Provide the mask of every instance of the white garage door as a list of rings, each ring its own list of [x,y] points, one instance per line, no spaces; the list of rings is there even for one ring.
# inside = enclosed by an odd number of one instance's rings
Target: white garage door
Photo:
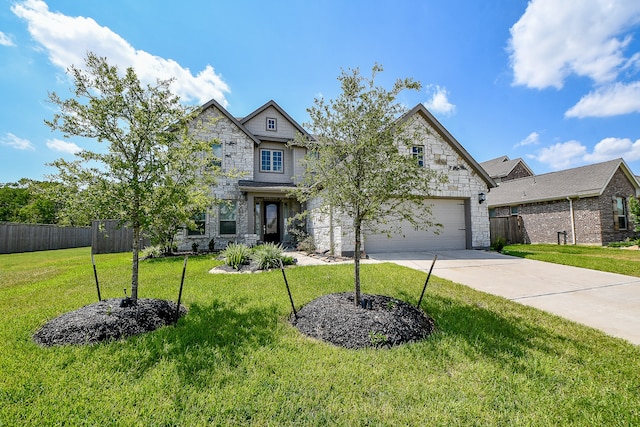
[[[435,228],[427,230],[417,230],[407,220],[401,224],[401,230],[389,238],[386,234],[365,233],[364,247],[367,253],[384,252],[420,251],[466,249],[465,211],[463,200],[453,199],[437,199],[426,202],[431,204],[432,222],[442,224],[443,228],[438,228],[439,234],[434,233]]]

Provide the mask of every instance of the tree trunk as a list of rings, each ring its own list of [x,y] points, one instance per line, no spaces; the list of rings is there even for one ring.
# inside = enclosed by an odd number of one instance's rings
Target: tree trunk
[[[138,296],[138,278],[139,256],[140,227],[137,223],[133,229],[133,240],[132,251],[133,255],[132,260],[132,266],[131,289],[131,297],[135,303],[137,302]]]
[[[354,300],[356,306],[359,306],[361,301],[360,274],[360,266],[361,244],[361,225],[360,221],[356,221],[354,225],[355,231],[355,239],[354,262],[354,280],[355,290],[354,294],[355,296]]]

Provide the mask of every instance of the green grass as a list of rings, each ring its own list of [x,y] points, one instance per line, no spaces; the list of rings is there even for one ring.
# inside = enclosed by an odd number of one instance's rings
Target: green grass
[[[640,425],[640,348],[552,315],[440,279],[431,279],[422,305],[436,321],[437,332],[425,341],[389,349],[347,350],[303,337],[286,322],[290,307],[281,271],[237,275],[207,274],[218,262],[204,256],[190,258],[182,298],[191,311],[177,325],[125,340],[90,346],[38,347],[30,338],[40,325],[56,316],[97,300],[89,249],[85,248],[0,256],[0,426],[27,425],[296,425],[358,425],[537,426],[546,425],[621,426]],[[331,265],[288,268],[287,276],[297,307],[323,294],[351,290],[352,265]],[[416,304],[426,274],[391,264],[365,264],[362,271],[363,292],[390,295]],[[141,265],[140,297],[177,299],[183,260],[179,258],[144,261]],[[121,296],[129,280],[129,254],[96,255],[103,298]]]
[[[519,257],[579,267],[640,277],[640,250],[593,246],[554,245],[548,244],[535,244],[533,245],[508,245],[503,248],[502,253]]]

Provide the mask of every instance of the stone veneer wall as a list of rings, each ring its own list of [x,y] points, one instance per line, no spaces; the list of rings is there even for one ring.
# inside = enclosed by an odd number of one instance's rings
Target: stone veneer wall
[[[202,113],[199,120],[192,125],[192,130],[198,138],[208,139],[212,141],[217,138],[222,146],[222,168],[225,172],[233,169],[244,173],[240,179],[253,180],[254,141],[216,108],[212,107]],[[188,236],[186,230],[178,236],[178,244],[179,250],[190,250],[193,242],[197,242],[201,249],[207,249],[210,240],[215,237],[216,249],[224,248],[230,242],[241,242],[254,245],[258,239],[257,235],[253,234],[253,230],[248,230],[248,210],[252,209],[238,187],[238,178],[224,178],[217,179],[217,185],[212,188],[212,193],[220,200],[234,200],[237,204],[237,234],[227,236],[219,236],[218,206],[212,206],[207,213],[205,234]]]
[[[479,204],[478,193],[485,193],[489,191],[487,184],[459,154],[430,126],[422,116],[417,114],[407,128],[407,132],[420,136],[414,144],[418,145],[423,142],[425,149],[425,164],[434,171],[447,176],[448,182],[433,190],[430,196],[460,199],[467,199],[469,203],[467,222],[471,224],[471,230],[466,233],[471,233],[470,240],[471,248],[488,248],[490,244],[490,227],[488,211],[486,203]]]
[[[472,168],[426,121],[421,115],[417,114],[407,126],[406,131],[410,133],[415,141],[415,145],[424,145],[424,161],[429,168],[448,177],[448,182],[435,187],[429,196],[436,198],[451,198],[468,200],[469,208],[467,213],[471,217],[466,219],[472,228],[466,232],[471,233],[467,238],[472,248],[488,248],[490,244],[490,226],[487,205],[478,203],[478,193],[488,193],[487,184]],[[355,235],[350,218],[338,215],[334,212],[332,216],[334,222],[333,233],[333,242],[337,254],[353,254],[355,246]],[[331,239],[328,215],[320,215],[317,211],[310,223],[310,227],[314,229],[314,240],[319,251],[330,250],[330,243]]]

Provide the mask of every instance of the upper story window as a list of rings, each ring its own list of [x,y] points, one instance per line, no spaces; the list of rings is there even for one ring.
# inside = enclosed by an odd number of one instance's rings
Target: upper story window
[[[418,165],[422,167],[424,166],[424,147],[422,146],[413,146],[412,149],[412,154],[413,158],[417,161]]]
[[[260,172],[272,172],[283,173],[283,150],[260,149]]]
[[[271,131],[277,131],[277,119],[275,118],[271,118],[267,117],[266,120],[266,130]]]
[[[627,230],[627,213],[626,202],[625,198],[621,197],[616,197],[613,202],[614,206],[613,208],[614,214],[614,226],[615,230]]]
[[[212,165],[215,166],[221,167],[222,163],[222,146],[220,142],[216,141],[212,143],[212,147],[214,159],[212,161]]]

